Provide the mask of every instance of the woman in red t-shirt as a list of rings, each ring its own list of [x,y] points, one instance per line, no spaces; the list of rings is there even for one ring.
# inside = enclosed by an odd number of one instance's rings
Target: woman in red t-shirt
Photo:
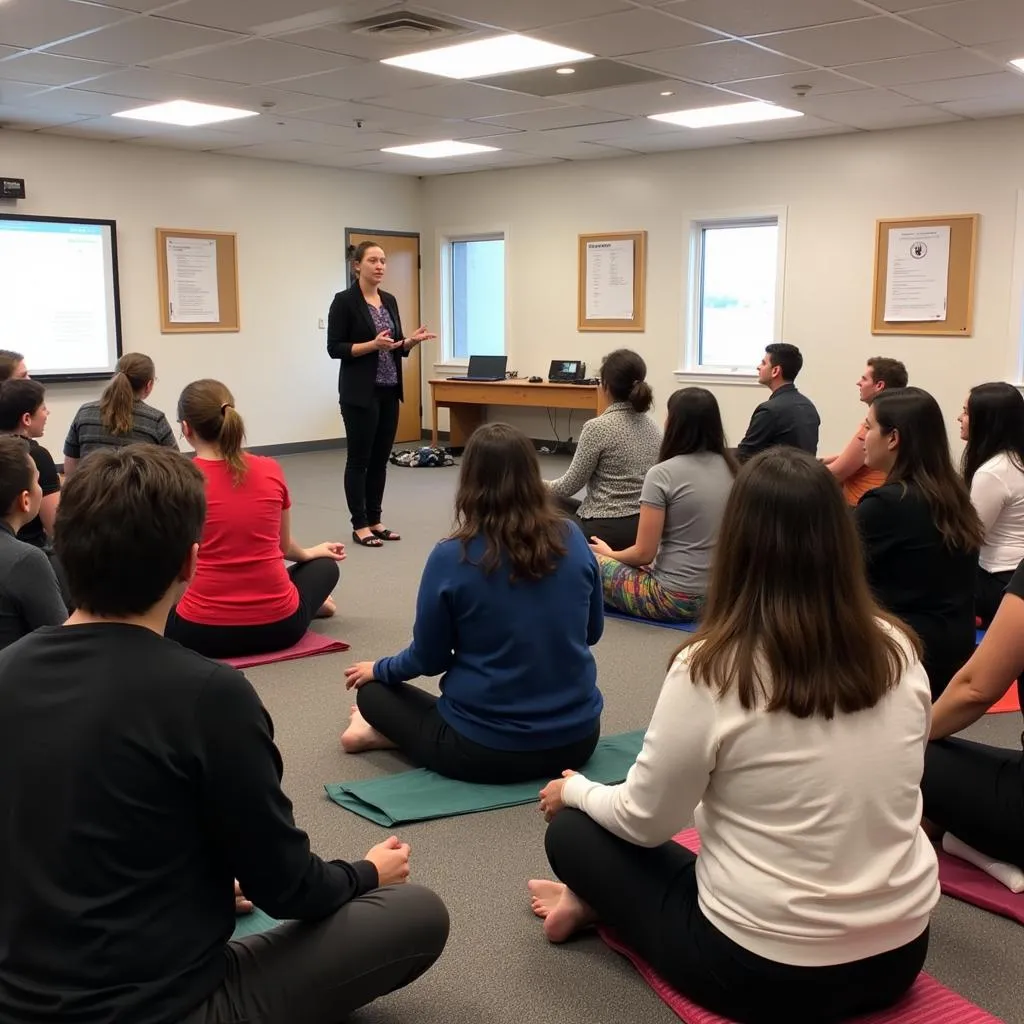
[[[305,550],[293,540],[290,528],[290,498],[284,475],[276,460],[243,452],[244,423],[225,384],[206,378],[189,384],[180,395],[177,412],[184,436],[196,451],[195,463],[206,479],[207,511],[195,575],[167,622],[166,636],[211,658],[237,657],[285,649],[300,641],[313,618],[331,616],[336,608],[330,596],[340,577],[337,563],[345,558],[344,544],[329,541]],[[296,564],[286,569],[285,558]]]

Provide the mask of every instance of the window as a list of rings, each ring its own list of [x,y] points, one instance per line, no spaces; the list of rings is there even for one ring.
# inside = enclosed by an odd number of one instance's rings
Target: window
[[[688,347],[687,370],[733,374],[752,372],[760,361],[767,345],[778,339],[781,319],[780,268],[783,236],[778,217],[701,223],[694,226],[693,253],[692,323]]]
[[[463,362],[473,355],[505,355],[505,242],[502,236],[492,236],[448,241],[446,265],[448,281],[445,336],[446,357]]]

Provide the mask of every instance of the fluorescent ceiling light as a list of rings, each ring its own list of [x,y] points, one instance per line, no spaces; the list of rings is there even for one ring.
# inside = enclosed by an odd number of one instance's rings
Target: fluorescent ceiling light
[[[431,74],[457,79],[469,79],[570,63],[591,58],[592,54],[541,41],[520,34],[509,34],[477,41],[453,45],[392,58],[384,59],[382,63]]]
[[[484,152],[497,151],[497,147],[450,140],[444,140],[426,143],[403,146],[383,148],[382,152],[430,159]]]
[[[569,67],[560,67],[556,69],[556,73],[560,75],[571,75],[575,73],[575,68]]]
[[[804,116],[802,112],[758,101],[692,109],[653,115],[649,115],[649,119],[661,121],[692,128],[699,128],[764,121]]]
[[[1024,58],[1020,58],[1009,61],[1010,64],[1019,70],[1024,71]]]
[[[192,127],[258,116],[258,112],[236,108],[213,105],[183,100],[175,100],[168,102],[143,107],[117,113],[112,116],[186,127]]]

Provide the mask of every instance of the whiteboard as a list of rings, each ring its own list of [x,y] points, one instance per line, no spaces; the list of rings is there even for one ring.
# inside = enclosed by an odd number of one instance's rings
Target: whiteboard
[[[33,378],[44,380],[83,380],[107,378],[113,373],[122,351],[116,244],[116,222],[110,221],[0,214],[0,347],[23,353]]]

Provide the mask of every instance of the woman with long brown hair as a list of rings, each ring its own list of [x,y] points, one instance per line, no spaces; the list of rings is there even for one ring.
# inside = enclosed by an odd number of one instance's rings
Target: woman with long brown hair
[[[935,698],[975,650],[975,583],[983,530],[966,485],[953,467],[942,412],[934,398],[922,389],[909,387],[882,391],[869,406],[866,420],[865,448],[866,466],[886,472],[886,484],[865,493],[854,512],[864,544],[869,581],[878,602],[910,625],[919,634],[924,650],[923,660]]]
[[[494,422],[474,431],[464,451],[455,505],[455,529],[430,554],[420,583],[412,645],[398,655],[352,665],[346,672],[346,686],[358,690],[342,745],[348,753],[396,747],[420,765],[454,778],[481,783],[503,783],[533,779],[587,762],[599,738],[602,697],[596,685],[596,668],[591,649],[603,632],[602,590],[597,566],[578,527],[560,515],[542,481],[536,455],[528,438],[514,427]],[[441,675],[439,699],[406,682],[417,677]]]
[[[64,473],[66,478],[75,471],[80,460],[96,450],[122,447],[132,444],[152,444],[177,449],[178,445],[174,433],[163,412],[146,403],[156,383],[155,364],[149,356],[139,353],[126,353],[118,361],[115,373],[99,399],[83,404],[76,413],[64,444]]]
[[[922,767],[928,732],[930,693],[913,634],[876,605],[868,587],[854,524],[830,472],[807,453],[780,447],[757,455],[739,472],[725,511],[702,626],[672,661],[640,755],[621,786],[601,786],[571,772],[547,785],[541,795],[548,858],[559,881],[531,881],[532,904],[550,941],[559,942],[597,920],[604,923],[672,985],[710,1011],[744,1024],[831,1024],[893,1005],[910,988],[926,957],[930,913],[939,897],[936,854],[920,828]],[[703,842],[698,858],[670,839],[694,818]]]
[[[229,388],[217,380],[203,379],[188,384],[179,397],[177,413],[185,439],[195,449],[195,463],[205,477],[207,509],[195,576],[167,620],[166,636],[211,658],[239,657],[286,649],[297,643],[305,634],[313,618],[334,615],[335,607],[331,594],[339,580],[338,562],[345,558],[344,544],[327,541],[309,549],[299,546],[291,533],[290,496],[283,472],[276,460],[244,452],[245,427]],[[286,569],[285,559],[295,564]]]

